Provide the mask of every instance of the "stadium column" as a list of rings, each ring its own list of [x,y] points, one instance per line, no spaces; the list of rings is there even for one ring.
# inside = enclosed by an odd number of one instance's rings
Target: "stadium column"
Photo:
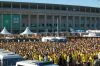
[[[68,29],[68,15],[66,15],[66,32]]]
[[[92,29],[91,25],[92,23],[92,17],[90,17],[90,24],[89,22],[90,26],[90,29]],[[93,29],[95,29],[94,27]]]
[[[80,27],[79,31],[81,28],[81,16],[79,16],[79,29]]]
[[[11,30],[10,28],[12,34],[12,2],[11,4]]]
[[[86,17],[84,15],[85,21],[85,28],[83,29],[87,30],[87,29],[86,26],[87,28],[86,24],[87,26]]]
[[[90,13],[92,13],[91,8],[90,9]]]
[[[87,26],[88,23],[87,16],[85,17],[86,19],[86,29],[88,29]]]
[[[39,14],[37,14],[37,34],[39,31]]]
[[[47,24],[47,16],[46,13],[44,19],[45,17],[45,29],[48,30],[48,26],[46,26]]]
[[[45,23],[45,30],[43,31],[47,30],[48,32],[47,20],[47,15],[46,13],[44,17]],[[46,11],[46,3],[45,5],[45,13]]]
[[[85,14],[86,12],[86,7],[85,9]]]
[[[94,26],[96,31],[97,27],[96,29],[97,20],[96,22],[96,17],[94,17],[95,21]]]
[[[89,29],[93,29],[91,27],[92,18],[90,17],[89,25]],[[90,13],[92,13],[92,9],[90,7]]]
[[[29,13],[28,18],[28,26],[30,29],[30,17],[31,15]]]
[[[87,20],[86,16],[84,16],[85,18],[85,30],[87,30]],[[86,7],[85,9],[85,14],[86,12]]]
[[[97,23],[97,20],[95,16],[95,22],[96,22],[95,27],[96,31],[98,27],[96,27]]]
[[[52,27],[52,32],[54,32],[54,15],[52,15],[53,23],[52,22],[53,29]]]
[[[21,28],[22,30],[21,26],[22,16],[20,13],[20,31],[19,31],[21,34]]]
[[[97,20],[98,24],[98,26],[97,24],[98,28],[96,28],[100,30],[100,25],[99,27],[100,22],[100,18],[99,16]]]
[[[3,13],[1,16],[2,20],[1,18],[2,22],[2,28],[4,28],[3,25]]]
[[[75,29],[75,19],[74,18],[75,16],[73,14],[72,18],[73,22],[72,20],[73,24],[73,28]]]
[[[61,24],[62,26],[61,19],[61,14],[59,17],[59,25],[58,23],[59,27],[59,33],[61,30]]]
[[[85,20],[85,28],[83,29],[87,30],[87,27],[86,16],[84,16]],[[85,9],[85,14],[86,12],[86,7]]]
[[[87,30],[87,22],[86,19],[87,20],[85,15],[84,17],[85,19],[85,28],[83,29]],[[86,12],[86,7],[85,9],[85,14]]]
[[[94,29],[96,28],[92,26],[92,21],[93,23],[92,19],[94,18],[90,17],[90,26],[92,30],[92,28]],[[95,24],[95,23],[94,22],[94,24]]]
[[[67,21],[67,28],[69,31],[69,25],[68,14],[66,15],[67,17],[66,16]]]
[[[11,34],[13,29],[12,28],[12,13],[11,15],[11,28],[10,30]]]

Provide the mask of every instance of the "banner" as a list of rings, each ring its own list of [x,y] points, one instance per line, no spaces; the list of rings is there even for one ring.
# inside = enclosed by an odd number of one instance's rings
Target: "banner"
[[[12,15],[12,29],[18,29],[19,31],[20,25],[20,15]]]
[[[6,29],[10,29],[11,27],[11,15],[7,14],[4,14],[3,17],[3,27],[6,27]]]

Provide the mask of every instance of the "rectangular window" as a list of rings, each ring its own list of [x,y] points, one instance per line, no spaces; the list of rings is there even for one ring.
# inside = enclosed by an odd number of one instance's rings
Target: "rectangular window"
[[[78,27],[76,23],[75,26],[76,27]]]
[[[85,7],[80,7],[80,11],[82,12],[85,12]]]
[[[62,23],[61,27],[65,27],[67,25],[63,24]]]
[[[50,4],[46,5],[46,9],[51,10],[52,10],[52,5],[48,5]]]
[[[3,8],[11,8],[11,3],[3,3]]]
[[[60,10],[60,6],[58,5],[54,5],[53,8],[54,6],[54,10]]]
[[[68,7],[68,11],[73,11],[73,7]]]
[[[28,4],[21,4],[21,9],[28,9],[29,8]]]
[[[47,24],[48,27],[52,27],[52,24]]]
[[[38,25],[34,24],[31,24],[31,27],[36,27]]]
[[[91,27],[94,27],[94,24],[92,24]]]
[[[42,27],[44,27],[44,24],[42,24]]]
[[[38,7],[38,9],[45,9],[45,4],[39,4]]]
[[[80,7],[74,7],[74,9],[72,10],[76,11],[80,11]]]
[[[33,9],[37,9],[37,4],[30,4],[30,8]]]
[[[61,10],[67,10],[66,6],[61,6]]]
[[[20,3],[12,3],[12,8],[20,8]]]
[[[100,13],[100,9],[97,8],[96,11],[96,13]]]
[[[81,24],[81,27],[84,27],[84,24]]]
[[[55,27],[57,27],[57,24],[54,24]]]
[[[95,13],[96,11],[96,9],[95,8],[91,8],[91,12]]]
[[[87,24],[87,27],[90,27],[90,24]]]
[[[86,12],[90,12],[90,8],[88,6],[86,9]]]

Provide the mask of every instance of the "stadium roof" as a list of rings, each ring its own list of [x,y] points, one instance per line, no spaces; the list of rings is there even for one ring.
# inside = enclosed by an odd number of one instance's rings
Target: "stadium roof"
[[[1,1],[14,2],[19,2],[32,3],[44,3],[53,4],[57,4],[68,5],[72,5],[81,6],[94,7],[100,8],[100,0],[0,0]]]

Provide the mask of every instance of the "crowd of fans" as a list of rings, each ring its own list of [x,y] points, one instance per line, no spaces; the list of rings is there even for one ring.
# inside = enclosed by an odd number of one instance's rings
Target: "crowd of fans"
[[[20,42],[13,42],[15,41],[9,42],[5,42],[1,41],[0,44],[0,48],[6,49],[7,50],[12,51],[16,53],[21,55],[23,58],[27,60],[28,59],[33,59],[41,61],[51,61],[55,63],[53,64],[58,64],[60,66],[94,66],[95,62],[98,58],[98,54],[100,53],[100,38],[86,38],[82,37],[84,38],[80,37],[71,37],[66,39],[68,39],[68,41],[66,43],[64,42],[65,43],[61,42],[62,43],[54,42],[47,42],[43,43],[45,42],[36,41],[32,42],[34,41],[24,42],[26,41]],[[96,65],[99,66],[100,66],[100,65]]]

